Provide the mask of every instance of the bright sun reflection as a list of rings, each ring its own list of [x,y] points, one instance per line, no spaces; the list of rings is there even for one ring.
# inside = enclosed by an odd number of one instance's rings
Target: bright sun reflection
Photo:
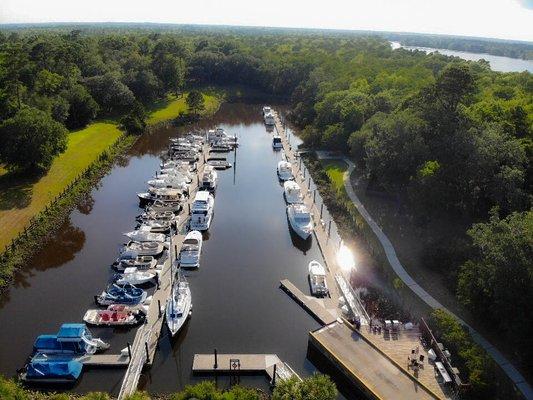
[[[343,272],[348,272],[355,268],[355,258],[353,253],[346,245],[342,244],[337,254],[337,261]]]

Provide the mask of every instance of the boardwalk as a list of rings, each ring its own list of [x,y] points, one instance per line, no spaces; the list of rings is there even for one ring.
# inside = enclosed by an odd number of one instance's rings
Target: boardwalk
[[[154,359],[160,334],[163,327],[166,303],[171,294],[171,260],[167,257],[164,262],[159,279],[160,283],[159,287],[154,293],[146,318],[146,323],[138,329],[131,349],[132,353],[132,357],[125,374],[121,387],[118,399],[121,400],[132,394],[137,388],[138,383],[142,370],[145,365],[151,365]],[[173,236],[171,246],[174,258],[176,257],[175,250],[180,248],[185,236],[179,232],[183,231],[184,226],[187,222],[189,218],[184,218],[181,222],[177,235]],[[197,190],[198,180],[192,180],[190,192],[190,197],[184,205],[183,213],[186,215],[187,211],[194,200],[194,196]],[[203,158],[198,163],[198,169],[197,173],[200,177],[204,167]],[[204,146],[204,155],[207,150],[207,146]]]
[[[344,324],[340,323],[335,323],[324,327],[310,334],[310,343],[336,363],[347,378],[357,385],[372,398],[377,399],[420,400],[432,400],[440,398],[419,383],[416,379],[394,364],[386,357]]]
[[[438,301],[421,287],[409,274],[398,259],[395,249],[389,239],[385,234],[366,209],[356,194],[350,180],[350,176],[356,167],[347,157],[342,157],[349,167],[344,176],[344,185],[347,193],[361,215],[370,227],[380,242],[386,255],[389,264],[398,277],[423,301],[433,309],[443,309],[451,314],[462,324],[468,328],[473,338],[493,359],[503,370],[524,396],[528,400],[533,399],[533,389],[520,372],[504,357],[502,353],[481,336],[476,330],[459,317],[445,307]]]

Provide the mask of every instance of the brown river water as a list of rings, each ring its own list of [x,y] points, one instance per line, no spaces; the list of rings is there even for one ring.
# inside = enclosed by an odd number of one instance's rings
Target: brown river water
[[[172,339],[164,327],[152,368],[142,374],[140,387],[154,393],[169,393],[206,378],[191,375],[192,361],[194,353],[211,353],[216,348],[219,353],[274,353],[287,362],[302,376],[312,374],[316,367],[306,358],[308,332],[319,327],[314,320],[279,288],[280,279],[287,278],[308,294],[307,265],[313,259],[322,260],[316,241],[304,245],[289,232],[282,187],[276,176],[276,166],[282,154],[271,149],[271,136],[263,125],[259,105],[224,104],[216,115],[194,127],[199,130],[220,126],[239,137],[240,146],[235,153],[227,153],[228,160],[235,163],[234,168],[219,172],[219,185],[216,196],[214,221],[204,243],[200,269],[185,273],[191,285],[194,307],[192,318],[176,338]],[[192,128],[160,128],[140,139],[123,159],[119,161],[44,247],[17,276],[14,284],[0,300],[0,374],[14,376],[17,368],[23,365],[38,334],[56,332],[63,322],[80,322],[86,310],[94,307],[93,296],[103,289],[112,273],[109,267],[125,238],[122,233],[132,230],[136,224],[135,218],[141,211],[135,194],[145,190],[147,180],[158,170],[161,154],[166,150],[169,138]],[[124,369],[87,369],[72,391],[83,392],[98,390],[118,394]],[[116,353],[133,340],[135,329],[92,328],[92,333],[113,345],[107,352]],[[241,383],[268,389],[268,383],[265,377],[241,377]],[[218,377],[219,387],[226,387],[229,383],[228,378]]]

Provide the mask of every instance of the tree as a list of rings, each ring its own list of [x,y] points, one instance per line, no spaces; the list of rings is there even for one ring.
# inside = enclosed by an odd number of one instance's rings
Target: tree
[[[147,125],[146,120],[146,113],[143,106],[138,102],[136,102],[131,112],[125,116],[119,121],[122,127],[127,133],[132,134],[138,135],[142,134],[145,130]]]
[[[101,108],[104,111],[108,113],[121,112],[127,111],[135,102],[135,97],[131,90],[115,76],[109,73],[102,76],[97,76],[91,77],[86,80],[86,84],[91,95]]]
[[[299,380],[295,377],[278,382],[272,395],[272,400],[333,400],[337,398],[338,393],[335,385],[327,375],[319,374],[314,374],[313,376],[306,378],[302,381]]]
[[[198,114],[203,110],[205,109],[205,101],[201,93],[195,90],[191,90],[193,91],[190,91],[188,95],[187,94],[186,102],[188,109],[191,114]]]
[[[0,159],[12,169],[19,168],[25,170],[44,170],[49,168],[55,156],[64,151],[67,145],[67,136],[68,132],[63,125],[52,119],[51,116],[44,112],[34,108],[24,107],[13,117],[3,122],[0,126],[0,141],[3,145],[0,149]]]
[[[83,127],[89,123],[92,119],[96,117],[99,108],[98,105],[84,86],[75,83],[69,90],[65,91],[62,95],[69,103],[68,117],[66,121],[66,126],[70,129],[74,129]]]

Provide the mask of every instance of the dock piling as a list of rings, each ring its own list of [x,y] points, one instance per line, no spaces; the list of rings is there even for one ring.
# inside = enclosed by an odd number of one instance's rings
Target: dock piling
[[[212,367],[216,370],[218,368],[217,355],[217,351],[218,350],[214,349],[214,367]]]
[[[128,341],[127,343],[128,354],[129,360],[130,362],[132,358],[131,344]]]
[[[161,308],[161,302],[158,298],[158,315],[160,319],[162,315]]]
[[[272,386],[275,386],[276,384],[276,378],[277,368],[277,364],[274,364],[273,369],[273,375],[271,383]]]
[[[330,236],[332,222],[332,220],[330,220],[328,226],[328,239]]]
[[[322,219],[323,213],[323,209],[324,205],[322,202],[320,210],[320,219]]]
[[[146,358],[146,363],[150,364],[150,356],[149,351],[148,344],[145,340],[145,344]]]

